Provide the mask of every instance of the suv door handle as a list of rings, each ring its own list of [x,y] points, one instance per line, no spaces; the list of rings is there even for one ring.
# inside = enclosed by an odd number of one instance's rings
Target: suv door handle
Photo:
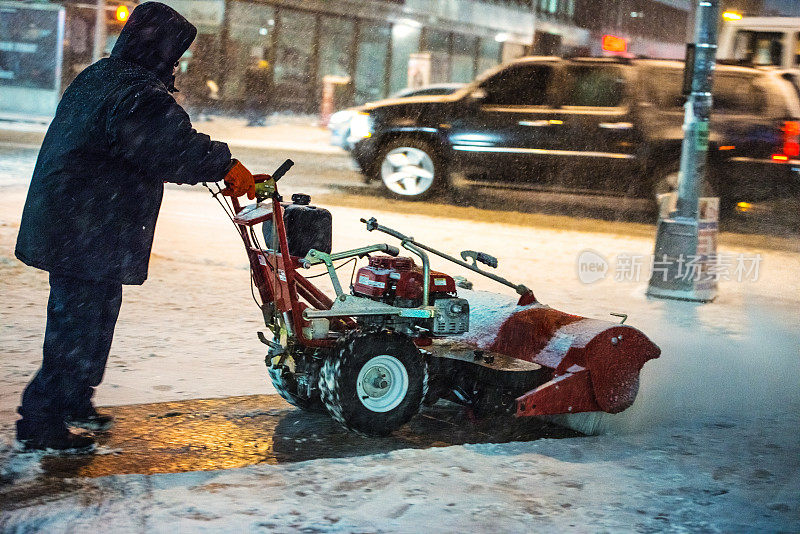
[[[561,123],[561,121],[539,120],[530,121],[522,120],[517,123],[522,126],[535,127],[547,127],[559,124]]]
[[[621,122],[609,123],[605,122],[603,123],[599,123],[599,127],[603,129],[620,130],[627,130],[633,128],[633,124],[629,122]]]

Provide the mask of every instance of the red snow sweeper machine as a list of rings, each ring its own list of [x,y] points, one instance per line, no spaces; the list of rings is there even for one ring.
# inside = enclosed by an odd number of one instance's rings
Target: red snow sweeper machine
[[[291,203],[283,202],[275,184],[293,164],[289,159],[273,175],[258,175],[256,203],[242,207],[236,197],[222,204],[237,227],[248,254],[252,278],[269,335],[259,332],[259,339],[269,347],[266,362],[273,385],[286,401],[304,410],[326,412],[345,427],[367,435],[386,435],[405,424],[425,405],[443,398],[468,406],[476,416],[505,413],[527,416],[593,412],[619,413],[633,404],[643,363],[660,355],[660,349],[634,327],[564,313],[539,303],[530,289],[513,283],[481,267],[496,268],[498,260],[483,252],[463,251],[458,259],[380,224],[374,219],[362,220],[369,232],[377,231],[399,240],[399,245],[415,257],[402,257],[398,247],[384,243],[331,253],[332,221],[329,211],[311,206],[309,195],[293,194]],[[468,290],[469,281],[430,269],[430,253],[515,290],[519,300],[498,305],[498,294]],[[358,270],[348,292],[343,289],[336,270],[345,263],[368,257],[368,264]],[[323,266],[336,295],[329,297],[301,273],[314,266]],[[263,246],[256,228],[260,224]]]

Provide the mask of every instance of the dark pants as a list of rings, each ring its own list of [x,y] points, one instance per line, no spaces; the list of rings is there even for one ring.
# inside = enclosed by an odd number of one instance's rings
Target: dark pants
[[[43,351],[42,366],[23,392],[21,405],[18,410],[24,420],[33,424],[63,421],[66,416],[84,414],[91,409],[91,399],[95,388],[102,380],[121,303],[122,286],[118,283],[87,281],[60,275],[50,274],[50,294],[47,311],[47,323]]]

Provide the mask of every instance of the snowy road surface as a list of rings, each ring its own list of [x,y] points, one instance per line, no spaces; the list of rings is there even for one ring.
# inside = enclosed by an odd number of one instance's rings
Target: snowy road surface
[[[518,532],[572,529],[579,531],[800,531],[800,356],[800,254],[727,244],[722,252],[761,258],[757,281],[722,281],[718,301],[708,305],[648,300],[643,295],[646,279],[614,281],[614,274],[592,285],[581,284],[575,271],[578,254],[589,247],[613,261],[621,255],[651,255],[653,238],[596,231],[515,225],[510,215],[498,212],[493,223],[379,211],[375,206],[333,207],[335,249],[344,249],[384,239],[364,231],[358,217],[376,216],[381,222],[447,251],[484,250],[499,257],[499,273],[533,288],[541,301],[564,311],[605,319],[611,311],[629,313],[628,323],[645,331],[662,349],[662,356],[644,367],[639,399],[629,411],[600,421],[607,436],[503,445],[464,446],[296,464],[188,474],[66,480],[55,494],[27,499],[23,508],[2,511],[0,530],[54,532],[97,529],[141,532],[187,530],[229,531],[448,532],[462,530]],[[263,348],[254,335],[263,324],[250,296],[246,260],[231,226],[202,189],[184,187],[167,190],[146,285],[127,287],[106,377],[96,396],[100,406],[272,392],[264,379]],[[20,391],[39,364],[47,292],[47,275],[20,265],[12,256],[30,160],[1,161],[8,176],[0,176],[0,413],[3,440],[8,444]],[[36,457],[11,454],[6,446],[0,455],[11,493],[36,475]],[[496,289],[491,283],[469,276],[479,289]],[[432,266],[455,275],[467,274],[442,263]],[[291,177],[286,177],[283,195],[293,192]]]

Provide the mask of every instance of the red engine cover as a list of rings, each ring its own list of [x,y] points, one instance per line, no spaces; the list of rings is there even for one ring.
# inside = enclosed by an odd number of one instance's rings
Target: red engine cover
[[[413,270],[400,273],[400,278],[397,282],[396,289],[396,296],[400,298],[409,299],[418,299],[422,297],[423,287],[423,270],[416,266]],[[441,293],[456,294],[456,289],[455,282],[449,275],[436,271],[431,271],[430,276],[429,289],[431,294]]]
[[[374,298],[379,298],[384,296],[390,289],[390,274],[396,272],[390,269],[375,268],[371,266],[367,266],[358,270],[356,280],[353,285],[353,291],[357,294]]]
[[[354,293],[373,298],[382,298],[394,292],[396,297],[406,299],[418,299],[422,297],[423,273],[421,268],[416,265],[412,258],[378,255],[370,258],[368,266],[360,268],[353,286]],[[456,294],[455,282],[449,275],[435,271],[430,272],[430,290],[431,294],[441,293]]]

